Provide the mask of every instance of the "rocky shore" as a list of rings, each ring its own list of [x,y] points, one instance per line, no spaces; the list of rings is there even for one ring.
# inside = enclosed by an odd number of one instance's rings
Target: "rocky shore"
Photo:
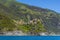
[[[32,36],[33,34],[28,34],[28,33],[25,33],[21,31],[9,31],[9,32],[0,32],[0,34],[1,36]],[[59,34],[56,34],[52,32],[52,33],[49,34],[49,33],[46,32],[44,33],[43,31],[42,33],[39,33],[39,36],[59,36]],[[34,35],[35,36],[35,35]],[[38,35],[37,35],[38,36]]]

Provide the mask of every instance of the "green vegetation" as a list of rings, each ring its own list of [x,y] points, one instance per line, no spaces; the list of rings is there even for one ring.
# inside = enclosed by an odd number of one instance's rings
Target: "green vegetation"
[[[19,25],[18,30],[22,30],[24,32],[28,32],[37,33],[42,32],[46,32],[46,31],[43,25],[40,21],[36,21],[36,24],[33,22],[29,24]]]
[[[59,14],[56,12],[52,10],[41,8],[33,6],[30,6],[25,4],[19,3],[14,0],[0,0],[0,31],[7,31],[20,30],[24,32],[29,33],[29,32],[35,34],[37,34],[41,32],[50,32],[48,31],[53,32],[59,32],[60,28],[59,30],[58,28],[60,24],[59,25],[60,21],[60,14]],[[22,21],[21,22],[21,20],[22,20]]]
[[[13,21],[4,15],[0,15],[0,31],[13,31],[16,27]]]

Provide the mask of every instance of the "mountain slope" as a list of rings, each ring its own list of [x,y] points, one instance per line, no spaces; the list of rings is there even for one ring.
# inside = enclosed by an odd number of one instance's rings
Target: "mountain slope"
[[[15,30],[20,30],[29,34],[30,33],[31,34],[39,35],[40,32],[48,32],[49,33],[49,32],[60,33],[59,29],[60,30],[60,14],[57,13],[58,13],[52,10],[49,10],[49,9],[39,8],[39,7],[35,7],[35,6],[29,6],[30,5],[22,4],[22,3],[19,3],[14,0],[0,0],[0,14],[1,16],[0,17],[4,16],[9,17],[7,19],[5,19],[5,17],[4,17],[4,20],[7,20],[8,19],[9,21],[7,21],[6,22],[4,21],[4,23],[6,23],[6,24],[3,24],[3,22],[0,21],[1,22],[0,24],[2,28],[2,25],[6,25],[6,27],[8,27],[11,28],[12,27],[15,28]],[[10,24],[7,23],[7,22],[9,22]],[[9,27],[10,25],[11,27]],[[3,19],[2,20],[3,21]],[[1,19],[0,19],[1,20]],[[12,22],[11,22],[12,21]],[[7,24],[7,25],[6,24]],[[9,26],[8,25],[9,25]],[[5,26],[4,26],[5,27]],[[15,28],[16,27],[16,28]],[[4,29],[4,28],[3,29]]]
[[[13,21],[4,15],[0,14],[0,32],[9,31],[13,31],[16,27]]]

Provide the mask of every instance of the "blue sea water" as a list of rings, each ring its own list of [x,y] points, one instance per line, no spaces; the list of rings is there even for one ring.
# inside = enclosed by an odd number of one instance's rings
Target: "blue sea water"
[[[0,40],[60,40],[60,36],[0,36]]]

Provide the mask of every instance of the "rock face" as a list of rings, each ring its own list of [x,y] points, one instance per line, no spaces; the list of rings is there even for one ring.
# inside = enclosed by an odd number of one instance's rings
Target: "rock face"
[[[0,35],[11,36],[26,36],[28,34],[21,32],[23,31],[11,31],[7,32],[1,32]]]
[[[7,32],[3,35],[7,35],[12,36],[10,35],[15,36],[23,36],[24,34],[24,36],[28,34],[21,32],[23,31],[14,31],[12,32]]]
[[[19,31],[11,31],[9,32],[0,32],[0,35],[7,36],[34,36],[35,34],[23,33],[25,32]],[[40,32],[42,33],[38,33],[40,34],[36,36],[59,36],[60,34],[56,34],[52,32],[51,33],[45,32]]]

